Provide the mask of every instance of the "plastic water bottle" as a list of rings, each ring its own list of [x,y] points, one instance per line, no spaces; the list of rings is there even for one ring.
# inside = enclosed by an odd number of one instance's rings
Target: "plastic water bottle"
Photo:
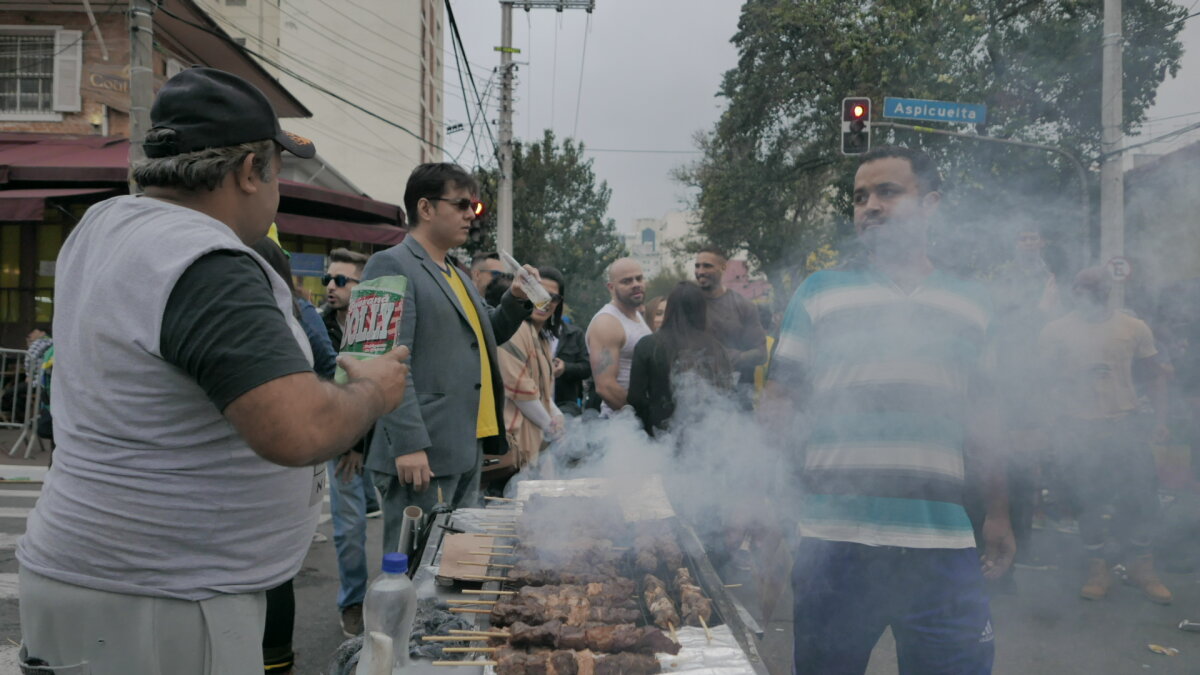
[[[417,605],[416,592],[406,573],[408,569],[408,556],[401,553],[388,553],[383,556],[382,572],[369,586],[364,603],[364,644],[355,675],[376,675],[380,673],[391,673],[409,664],[409,642]]]
[[[521,285],[529,300],[539,309],[543,310],[551,303],[551,296],[532,274],[527,270],[506,251],[500,249],[498,253],[514,275],[516,279]]]

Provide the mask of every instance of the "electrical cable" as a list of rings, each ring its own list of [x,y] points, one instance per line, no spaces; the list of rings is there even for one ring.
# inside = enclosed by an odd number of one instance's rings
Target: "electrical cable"
[[[577,133],[580,113],[583,82],[585,69],[588,39],[591,29],[591,14],[589,11],[586,21],[581,60],[579,82],[577,92],[576,108],[573,128],[571,137],[578,138]]]
[[[453,39],[462,55],[466,60],[466,53],[450,1],[446,0],[447,17],[451,30]],[[477,104],[481,112],[485,110],[475,81],[474,75],[468,64],[467,72],[473,91],[475,95]],[[493,153],[493,157],[499,157],[498,145],[495,139],[490,126],[485,124],[485,128],[488,133],[488,137],[492,145]]]
[[[396,128],[430,146],[448,154],[445,148],[431,140],[426,139],[408,128],[316,83],[311,80],[263,55],[236,43],[228,35],[197,23],[173,13],[160,5],[159,10],[181,22],[222,39],[256,57],[269,65],[307,85],[368,115]]]
[[[473,144],[477,161],[479,157],[479,150],[478,141],[475,135],[475,125],[470,104],[466,101],[467,97],[466,87],[458,52],[456,44],[452,43],[456,69],[461,90],[462,90],[466,113],[468,117],[469,131],[468,142]],[[460,156],[467,146],[465,141],[463,147],[458,154],[453,158],[456,164]],[[450,0],[445,0],[445,5],[449,13],[451,11],[449,7]],[[480,114],[484,114],[481,108]]]
[[[398,102],[389,100],[372,92],[367,92],[364,88],[365,83],[356,83],[348,79],[340,79],[326,73],[307,63],[297,55],[267,42],[258,36],[248,32],[236,25],[231,25],[234,29],[268,49],[273,49],[281,55],[295,61],[299,66],[307,69],[316,76],[324,78],[332,82],[332,86],[348,86],[354,88],[358,94],[377,103],[407,114],[411,121],[418,124],[422,118],[421,113]],[[334,65],[344,66],[347,71],[354,72],[353,68],[329,52],[316,48],[312,48],[330,57]],[[387,65],[365,59],[387,70],[392,70]],[[420,84],[416,79],[408,78],[414,82]]]

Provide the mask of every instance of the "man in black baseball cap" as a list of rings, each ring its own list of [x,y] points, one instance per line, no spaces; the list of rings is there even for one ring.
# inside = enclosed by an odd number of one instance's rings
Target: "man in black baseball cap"
[[[154,141],[149,139],[143,144],[147,158],[158,158],[213,148],[234,146],[255,141],[272,140],[296,156],[307,159],[315,155],[315,147],[310,140],[282,130],[274,110],[266,96],[252,84],[233,74],[207,67],[193,67],[178,74],[166,82],[157,95],[151,110],[151,121],[153,130],[173,130],[175,134],[165,137],[157,135]]]
[[[402,400],[407,372],[405,347],[371,360],[346,362],[347,385],[318,380],[287,283],[250,245],[264,238],[278,206],[281,147],[308,158],[313,144],[282,132],[267,98],[235,75],[197,67],[167,81],[153,106],[146,158],[132,168],[144,195],[117,197],[92,206],[61,248],[54,307],[56,342],[56,463],[18,545],[23,672],[217,675],[263,673],[265,592],[293,578],[305,558],[321,511],[326,461],[338,456]]]

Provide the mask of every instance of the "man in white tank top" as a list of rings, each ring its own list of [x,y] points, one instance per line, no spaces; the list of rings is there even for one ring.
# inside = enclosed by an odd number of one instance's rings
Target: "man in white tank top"
[[[601,412],[606,417],[626,406],[633,352],[638,340],[651,333],[639,310],[645,301],[645,280],[641,265],[631,258],[621,258],[609,267],[607,285],[611,294],[611,302],[600,309],[587,328],[587,342],[596,390],[602,399]]]

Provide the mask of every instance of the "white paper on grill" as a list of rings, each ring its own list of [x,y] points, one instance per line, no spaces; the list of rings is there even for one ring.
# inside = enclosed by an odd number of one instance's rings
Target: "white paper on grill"
[[[710,643],[701,627],[686,627],[677,629],[677,639],[682,648],[678,655],[656,654],[664,673],[683,675],[752,675],[755,671],[729,629],[724,625],[711,628],[712,638]],[[484,666],[484,675],[496,675],[496,669],[491,666]]]
[[[675,513],[666,494],[660,475],[651,474],[643,477],[621,480],[619,484],[604,478],[588,478],[564,480],[527,480],[517,484],[516,498],[523,502],[535,495],[550,497],[614,497],[621,507],[626,520],[632,522],[663,519],[673,517]]]

